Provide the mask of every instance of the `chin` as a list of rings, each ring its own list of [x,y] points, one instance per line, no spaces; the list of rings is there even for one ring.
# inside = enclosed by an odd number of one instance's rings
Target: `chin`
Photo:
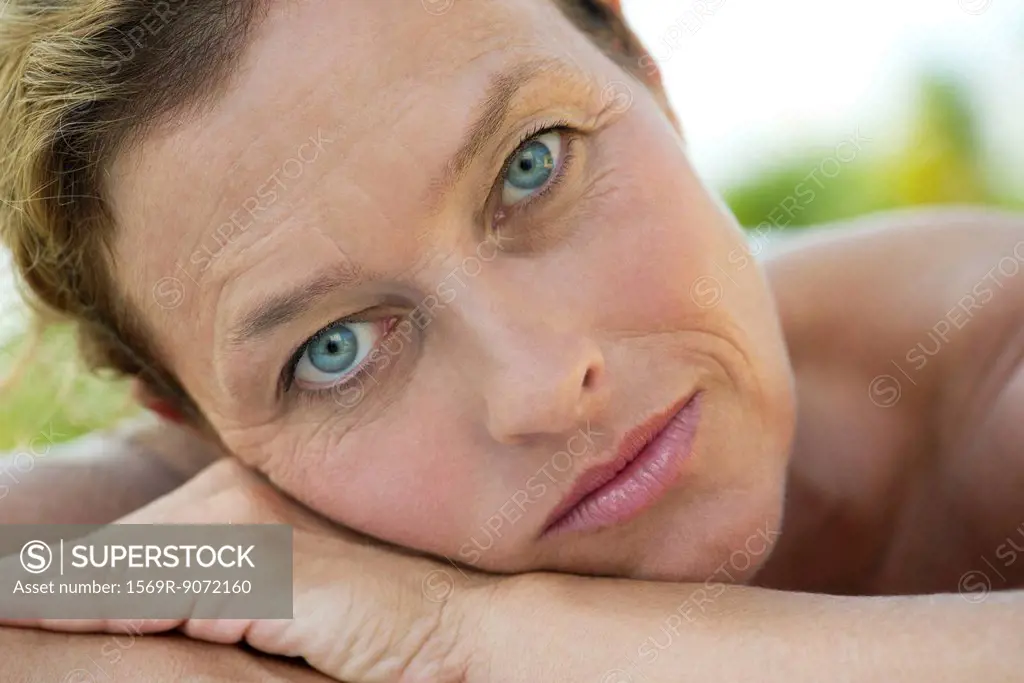
[[[645,545],[649,550],[642,556],[636,557],[628,574],[629,578],[673,582],[746,584],[751,582],[771,555],[781,534],[782,506],[782,492],[764,491],[759,494],[737,491],[700,505],[677,511],[660,530],[649,534]]]

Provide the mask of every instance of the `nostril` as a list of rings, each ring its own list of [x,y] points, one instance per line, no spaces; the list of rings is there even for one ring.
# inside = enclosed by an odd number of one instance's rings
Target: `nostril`
[[[582,383],[582,389],[592,389],[597,379],[597,374],[594,368],[589,368],[585,373]]]

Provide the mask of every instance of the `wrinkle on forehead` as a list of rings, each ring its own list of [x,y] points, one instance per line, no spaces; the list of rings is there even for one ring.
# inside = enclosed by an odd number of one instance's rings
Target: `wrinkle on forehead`
[[[412,109],[434,79],[448,79],[470,62],[509,43],[512,36],[483,21],[500,15],[501,3],[487,3],[487,13],[460,12],[457,7],[443,17],[431,17],[425,12],[410,12],[406,2],[359,2],[339,0],[310,0],[300,3],[278,3],[260,28],[229,92],[211,112],[194,121],[172,122],[152,134],[129,159],[115,166],[115,174],[121,176],[114,194],[135,198],[131,206],[118,206],[122,223],[173,232],[184,239],[183,227],[201,224],[210,232],[254,189],[253,183],[270,174],[282,159],[280,149],[292,149],[317,129],[300,123],[307,120],[330,130],[342,146],[364,131],[395,124],[394,114]],[[151,235],[127,235],[123,250],[138,253],[133,247],[151,246]],[[350,14],[343,31],[326,31]],[[187,187],[188,197],[182,197],[182,184]]]

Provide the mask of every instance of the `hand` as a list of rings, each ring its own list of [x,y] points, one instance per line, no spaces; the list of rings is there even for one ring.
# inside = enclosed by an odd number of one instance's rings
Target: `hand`
[[[312,667],[336,679],[358,683],[462,680],[471,658],[470,635],[478,631],[473,621],[481,617],[493,579],[477,574],[464,574],[424,558],[390,550],[329,523],[280,494],[269,483],[230,458],[214,464],[182,487],[120,521],[135,524],[189,524],[193,523],[286,524],[294,527],[293,587],[295,617],[291,620],[210,620],[148,621],[138,628],[148,633],[177,629],[192,638],[217,643],[246,643],[264,653],[304,658]],[[59,631],[122,633],[127,620],[34,620],[7,623]],[[441,578],[447,590],[441,596],[430,591],[432,580]]]

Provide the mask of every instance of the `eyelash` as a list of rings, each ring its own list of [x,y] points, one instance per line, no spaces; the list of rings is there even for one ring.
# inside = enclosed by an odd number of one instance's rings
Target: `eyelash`
[[[527,210],[537,202],[542,200],[563,182],[575,158],[574,150],[577,131],[571,127],[567,121],[560,120],[552,123],[538,124],[530,128],[520,139],[504,162],[498,175],[499,193],[505,176],[519,151],[526,143],[543,134],[556,131],[564,135],[565,147],[556,173],[541,190],[527,199],[509,207],[498,207],[503,216],[494,219],[495,226]],[[330,322],[308,338],[293,352],[283,370],[280,383],[284,394],[293,393],[301,400],[311,403],[326,394],[340,390],[365,374],[373,353],[392,337],[401,318],[397,317],[390,319],[387,330],[357,369],[350,372],[348,378],[336,384],[320,389],[302,389],[293,392],[296,368],[306,351],[326,332],[339,324],[365,322],[357,314]]]

